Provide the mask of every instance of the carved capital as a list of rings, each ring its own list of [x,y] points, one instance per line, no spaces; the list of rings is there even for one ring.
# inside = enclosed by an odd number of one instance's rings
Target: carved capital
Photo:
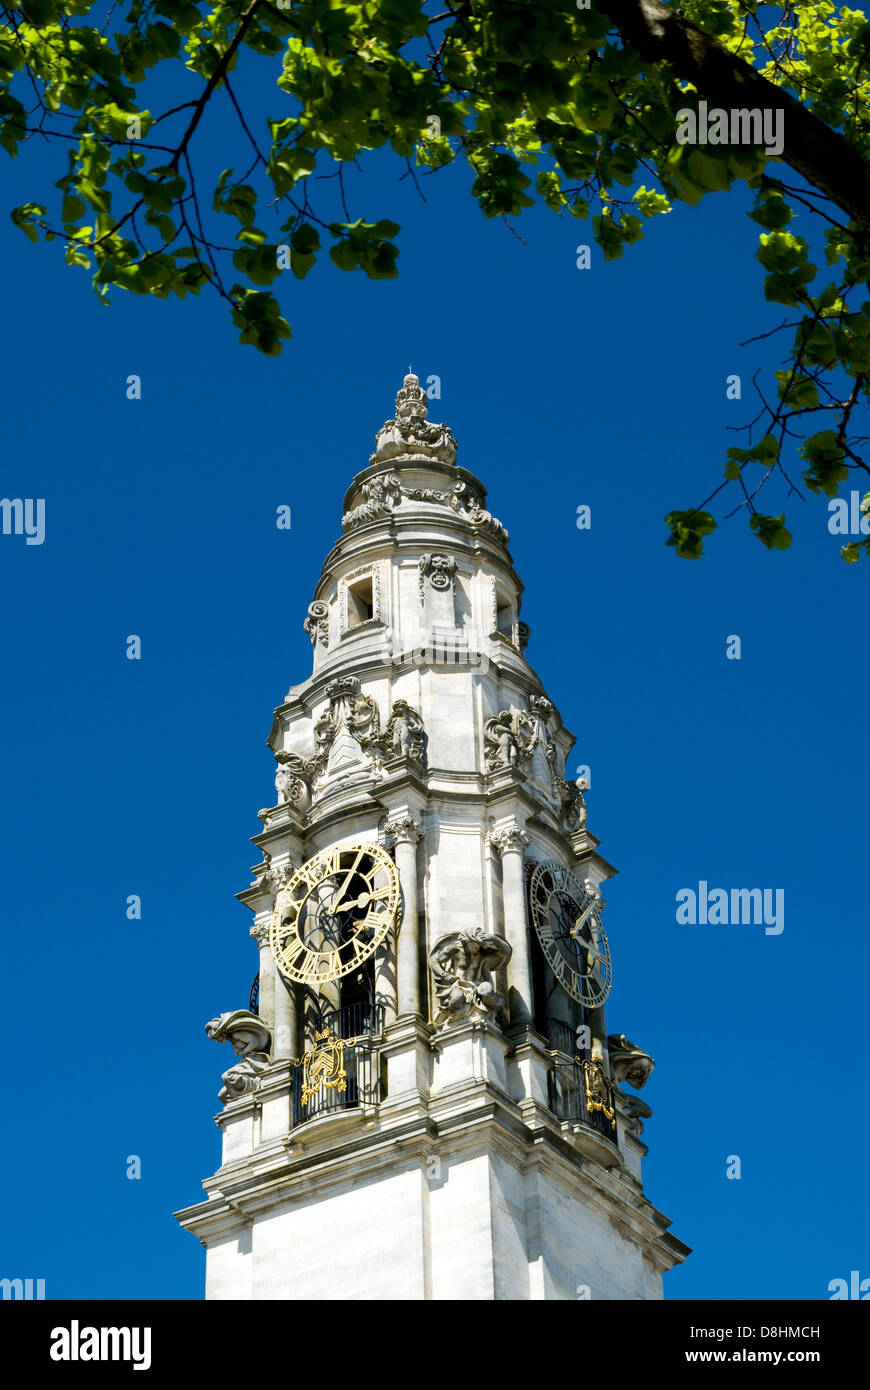
[[[396,843],[406,842],[415,845],[423,838],[424,831],[417,821],[409,815],[395,817],[388,820],[385,826],[385,834]]]
[[[269,937],[271,922],[267,919],[258,923],[254,921],[249,930],[249,934],[256,942],[260,948],[267,944]]]
[[[522,854],[531,842],[528,836],[519,825],[513,824],[490,832],[489,843],[502,858],[508,852],[516,851]]]

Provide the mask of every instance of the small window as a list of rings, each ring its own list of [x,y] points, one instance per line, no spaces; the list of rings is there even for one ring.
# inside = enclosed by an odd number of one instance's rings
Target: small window
[[[496,624],[498,632],[511,639],[513,635],[513,606],[511,600],[500,591],[497,595],[497,620]]]
[[[361,578],[348,585],[347,596],[348,628],[353,627],[372,619],[374,615],[373,598],[373,577],[369,575]]]

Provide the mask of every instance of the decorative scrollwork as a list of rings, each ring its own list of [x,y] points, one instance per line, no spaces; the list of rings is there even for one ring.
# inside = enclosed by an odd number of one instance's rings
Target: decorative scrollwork
[[[308,634],[314,646],[318,640],[326,648],[329,644],[329,608],[327,602],[316,600],[309,605],[307,615],[303,625],[304,629]]]

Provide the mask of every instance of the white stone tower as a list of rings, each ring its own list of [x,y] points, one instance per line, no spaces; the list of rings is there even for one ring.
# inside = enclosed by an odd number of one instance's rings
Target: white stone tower
[[[268,742],[276,757],[278,804],[262,811],[254,882],[238,897],[251,911],[261,964],[248,1007],[222,1014],[206,1026],[211,1037],[232,1043],[239,1060],[222,1077],[222,1166],[204,1185],[208,1199],[177,1214],[207,1249],[208,1299],[660,1299],[663,1273],[689,1254],[642,1192],[644,1101],[620,1088],[644,1086],[654,1061],[621,1034],[607,1034],[604,1012],[611,968],[598,885],[614,873],[587,827],[583,785],[569,779],[565,763],[574,741],[525,656],[530,630],[520,618],[522,586],[480,480],[457,464],[456,443],[447,427],[427,422],[427,396],[409,373],[369,462],[347,491],[341,538],[328,554],[304,624],[313,644],[313,673],[277,708]]]

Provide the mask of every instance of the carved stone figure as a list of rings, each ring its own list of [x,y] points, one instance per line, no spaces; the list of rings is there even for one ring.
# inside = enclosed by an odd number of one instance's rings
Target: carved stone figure
[[[652,1108],[638,1096],[625,1094],[618,1087],[614,1087],[614,1093],[627,1120],[626,1128],[629,1133],[637,1137],[642,1134],[644,1128],[642,1120],[650,1118],[653,1113]]]
[[[326,648],[329,644],[329,607],[324,601],[314,601],[309,605],[307,616],[303,626],[309,636],[314,646],[318,640]]]
[[[422,761],[425,748],[425,738],[423,721],[420,715],[405,700],[399,699],[394,703],[390,717],[384,731],[383,741],[386,757],[407,757],[417,761]]]
[[[646,1083],[655,1065],[653,1058],[636,1045],[631,1042],[623,1035],[613,1035],[607,1036],[607,1042],[611,1076],[616,1083],[626,1081],[636,1089],[641,1089]]]
[[[566,781],[554,777],[554,783],[560,796],[561,810],[563,819],[568,830],[575,831],[583,828],[586,824],[588,812],[585,800],[579,782],[575,781]]]
[[[209,1021],[204,1028],[209,1037],[218,1042],[230,1041],[236,1056],[242,1060],[225,1072],[222,1076],[223,1084],[218,1097],[222,1102],[256,1091],[260,1083],[260,1078],[270,1065],[268,1051],[271,1045],[271,1030],[259,1017],[246,1010],[235,1010],[223,1014]]]
[[[493,772],[503,768],[517,767],[519,759],[519,744],[513,728],[511,711],[505,710],[486,720],[484,727],[484,744],[486,767],[487,772]]]
[[[298,754],[279,751],[275,755],[279,765],[275,780],[275,786],[278,794],[279,804],[291,804],[300,812],[307,811],[311,803],[311,785],[316,768],[313,760],[304,758]]]
[[[440,1009],[435,1022],[478,1016],[494,1015],[504,1004],[504,999],[496,990],[491,979],[492,973],[505,965],[511,957],[512,949],[508,942],[499,936],[486,934],[481,927],[470,931],[454,932],[441,937],[428,953]]]

